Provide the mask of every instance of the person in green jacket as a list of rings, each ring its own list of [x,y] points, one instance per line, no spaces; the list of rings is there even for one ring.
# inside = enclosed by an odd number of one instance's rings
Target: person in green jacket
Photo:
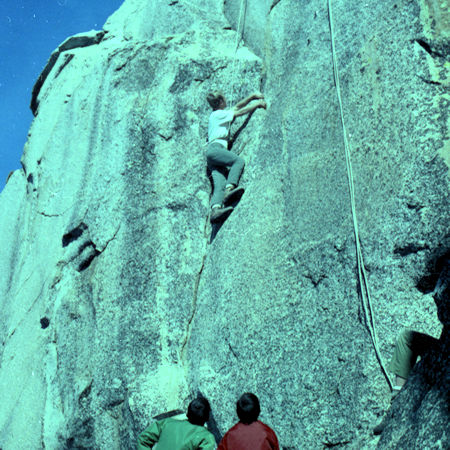
[[[216,445],[214,437],[203,425],[208,421],[211,409],[208,401],[204,398],[196,398],[189,404],[187,412],[187,420],[180,420],[173,418],[168,418],[157,421],[148,427],[139,435],[138,440],[137,449],[140,450],[151,448],[157,443],[157,450],[214,450]]]

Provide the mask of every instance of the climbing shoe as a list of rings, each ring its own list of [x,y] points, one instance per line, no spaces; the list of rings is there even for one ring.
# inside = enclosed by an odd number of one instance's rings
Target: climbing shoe
[[[210,222],[213,223],[218,222],[223,220],[233,211],[233,207],[229,206],[227,207],[216,207],[211,209],[210,218]]]
[[[238,187],[230,188],[226,188],[225,191],[224,199],[224,203],[227,204],[239,198],[243,195],[245,189],[239,186]]]

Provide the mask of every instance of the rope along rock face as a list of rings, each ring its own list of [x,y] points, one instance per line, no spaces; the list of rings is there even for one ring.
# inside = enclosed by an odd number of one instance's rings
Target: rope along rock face
[[[333,60],[333,68],[335,83],[339,105],[340,116],[342,127],[344,143],[346,163],[353,223],[356,248],[357,252],[357,263],[362,305],[364,312],[366,325],[370,334],[378,362],[391,391],[393,386],[382,358],[379,348],[374,316],[369,285],[363,257],[359,235],[359,231],[356,208],[354,184],[350,147],[347,136],[341,93],[339,76],[337,55],[335,45],[335,40],[334,25],[331,0],[328,0],[328,8]]]

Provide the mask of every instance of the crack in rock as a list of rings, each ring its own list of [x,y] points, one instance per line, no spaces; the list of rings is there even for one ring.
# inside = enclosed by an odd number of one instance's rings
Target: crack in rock
[[[429,43],[422,39],[416,39],[415,42],[421,46],[430,56],[434,58],[438,57],[441,58],[445,58],[445,55],[434,49],[433,49]]]
[[[194,82],[195,81],[202,83],[209,79],[216,73],[220,70],[226,69],[228,66],[229,65],[225,65],[221,66],[217,67],[219,68],[214,69],[207,75],[203,78],[194,78]],[[201,65],[201,64],[193,60],[193,62],[199,65]]]
[[[4,346],[8,342],[15,333],[17,329],[18,329],[25,319],[27,315],[31,312],[33,308],[42,295],[47,283],[48,279],[43,283],[40,291],[27,310],[16,326],[14,328],[8,335],[5,340],[3,344]]]
[[[331,442],[325,441],[327,442],[322,442],[325,448],[330,448],[339,446],[343,446],[349,444],[350,444],[351,441],[345,441]]]
[[[120,223],[117,229],[113,235],[110,239],[106,241],[104,248],[99,252],[103,253],[106,250],[110,242],[111,242],[116,239],[117,235],[120,230],[121,226],[121,224]]]
[[[275,7],[281,0],[273,0],[273,2],[271,6],[270,7],[268,15],[269,14],[270,14]]]
[[[305,277],[311,281],[314,287],[316,287],[324,280],[328,278],[325,274],[314,275],[310,274],[306,274]]]
[[[411,243],[402,247],[398,247],[394,249],[394,253],[403,257],[408,255],[417,253],[424,250],[428,250],[429,248],[428,244]]]
[[[92,378],[90,382],[87,386],[85,387],[81,393],[78,398],[78,401],[80,404],[90,396],[92,388],[93,382]]]
[[[191,331],[191,326],[194,318],[197,311],[197,305],[199,285],[204,268],[206,259],[208,254],[208,236],[207,231],[209,219],[209,216],[207,216],[205,221],[204,232],[204,236],[206,240],[206,246],[205,251],[202,257],[201,265],[196,277],[194,287],[192,305],[192,309],[191,314],[187,323],[186,328],[185,335],[180,348],[180,360],[183,361],[185,357],[185,353],[187,344],[189,340]]]
[[[418,76],[419,79],[424,82],[431,85],[442,86],[444,85],[440,82],[427,79],[421,76]]]
[[[58,70],[55,76],[55,79],[59,76],[62,71],[70,62],[74,57],[75,55],[71,53],[69,53],[64,55],[64,61],[58,69]]]
[[[68,212],[72,210],[74,205],[71,206],[64,211],[60,213],[48,213],[44,211],[38,211],[38,214],[48,218],[61,217],[65,215]]]
[[[238,355],[237,354],[229,342],[227,341],[228,346],[231,352],[236,359],[238,359]]]
[[[184,361],[185,352],[187,344],[189,340],[191,330],[191,326],[197,310],[198,290],[202,273],[204,268],[205,262],[207,255],[206,251],[202,258],[201,266],[196,278],[194,286],[193,298],[191,315],[190,316],[186,327],[186,331],[185,336],[180,349],[180,359]]]

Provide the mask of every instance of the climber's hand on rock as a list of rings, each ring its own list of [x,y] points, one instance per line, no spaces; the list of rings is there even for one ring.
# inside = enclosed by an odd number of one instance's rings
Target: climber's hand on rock
[[[254,92],[256,93],[252,94],[253,99],[263,99],[264,97],[264,95],[260,93]]]
[[[259,101],[258,103],[258,107],[266,109],[267,107],[267,103],[264,101]]]

